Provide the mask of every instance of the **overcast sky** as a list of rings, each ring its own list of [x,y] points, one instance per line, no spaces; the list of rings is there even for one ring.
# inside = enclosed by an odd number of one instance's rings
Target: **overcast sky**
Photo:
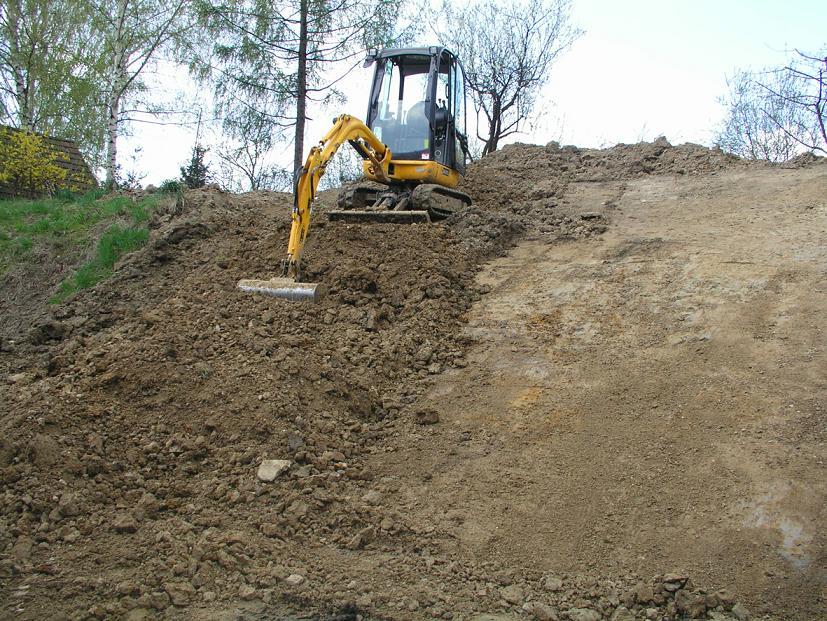
[[[783,65],[789,49],[815,52],[827,45],[827,0],[574,0],[573,23],[586,32],[556,64],[542,98],[547,111],[530,134],[515,136],[510,140],[543,144],[552,140],[584,147],[599,147],[651,139],[664,134],[672,143],[691,142],[710,145],[724,112],[717,100],[726,90],[726,77],[736,69]],[[125,156],[141,147],[134,162],[124,161],[125,166],[146,173],[145,184],[179,176],[179,166],[187,160],[194,141],[194,131],[177,127],[139,126],[123,146]],[[372,69],[359,69],[350,74],[348,103],[334,110],[317,111],[306,132],[305,143],[308,148],[328,130],[332,117],[343,111],[364,118]],[[181,84],[184,74],[163,78]]]

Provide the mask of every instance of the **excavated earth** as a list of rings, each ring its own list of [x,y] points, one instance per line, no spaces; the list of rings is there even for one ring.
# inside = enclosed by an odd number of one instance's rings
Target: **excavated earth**
[[[324,211],[335,206],[335,194],[322,195],[305,257],[307,279],[326,283],[330,292],[319,305],[300,304],[237,293],[237,279],[274,274],[288,235],[290,197],[282,194],[231,195],[212,188],[187,193],[182,211],[155,214],[150,244],[122,260],[112,278],[62,304],[0,347],[0,619],[401,619],[613,621],[680,618],[810,620],[827,618],[825,515],[827,168],[824,161],[805,156],[783,167],[751,163],[695,145],[673,146],[662,140],[601,150],[512,145],[472,165],[464,184],[476,204],[437,226],[325,223]],[[289,460],[289,467],[265,482],[259,469],[264,460]]]

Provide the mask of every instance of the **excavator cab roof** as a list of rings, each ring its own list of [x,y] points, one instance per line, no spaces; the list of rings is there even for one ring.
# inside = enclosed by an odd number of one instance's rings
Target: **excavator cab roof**
[[[442,54],[446,54],[455,59],[456,55],[445,47],[437,46],[432,46],[428,47],[406,48],[387,48],[380,50],[373,50],[369,52],[365,60],[365,68],[374,63],[378,59],[384,59],[398,56],[413,55],[437,57]]]

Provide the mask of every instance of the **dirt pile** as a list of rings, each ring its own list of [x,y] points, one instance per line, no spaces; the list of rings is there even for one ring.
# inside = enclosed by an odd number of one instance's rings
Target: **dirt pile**
[[[503,252],[521,235],[576,238],[601,234],[609,223],[611,196],[598,210],[566,201],[568,183],[651,174],[701,174],[744,164],[718,152],[661,142],[599,151],[514,144],[471,167],[465,186],[477,203],[443,225],[350,225],[317,220],[306,253],[306,279],[328,284],[330,294],[318,305],[296,305],[235,292],[238,279],[274,273],[289,229],[290,196],[264,193],[235,196],[212,190],[188,192],[184,211],[156,218],[150,245],[121,262],[114,277],[56,309],[52,317],[0,353],[0,401],[6,404],[0,444],[0,597],[15,618],[67,618],[213,618],[239,606],[256,616],[264,607],[330,610],[344,607],[395,618],[470,618],[481,612],[524,612],[536,618],[580,620],[699,617],[711,609],[718,618],[742,617],[731,595],[697,590],[687,576],[549,576],[444,552],[438,527],[410,524],[401,504],[399,479],[366,464],[375,457],[426,436],[435,419],[416,405],[427,379],[466,365],[467,338],[460,330],[468,310],[488,290],[473,281],[482,261]],[[289,468],[267,481],[256,475],[261,462],[270,459],[290,460]]]
[[[592,211],[584,211],[581,205],[571,205],[565,198],[570,183],[595,183],[631,179],[654,174],[705,175],[732,168],[765,165],[757,162],[749,163],[722,151],[691,144],[673,146],[663,137],[654,142],[629,145],[620,144],[609,149],[587,149],[550,143],[544,147],[517,143],[508,145],[473,165],[464,181],[463,189],[474,197],[475,205],[488,212],[510,214],[530,233],[549,234],[576,238],[603,232],[605,228],[600,208],[613,206],[616,197],[608,197],[603,205],[595,205]]]

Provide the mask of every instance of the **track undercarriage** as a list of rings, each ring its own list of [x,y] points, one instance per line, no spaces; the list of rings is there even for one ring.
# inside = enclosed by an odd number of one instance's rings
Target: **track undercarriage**
[[[328,220],[339,220],[400,223],[429,222],[444,219],[472,202],[470,197],[462,192],[435,184],[421,184],[414,186],[405,185],[382,187],[375,184],[361,184],[342,191],[338,198],[338,210],[328,212]]]

